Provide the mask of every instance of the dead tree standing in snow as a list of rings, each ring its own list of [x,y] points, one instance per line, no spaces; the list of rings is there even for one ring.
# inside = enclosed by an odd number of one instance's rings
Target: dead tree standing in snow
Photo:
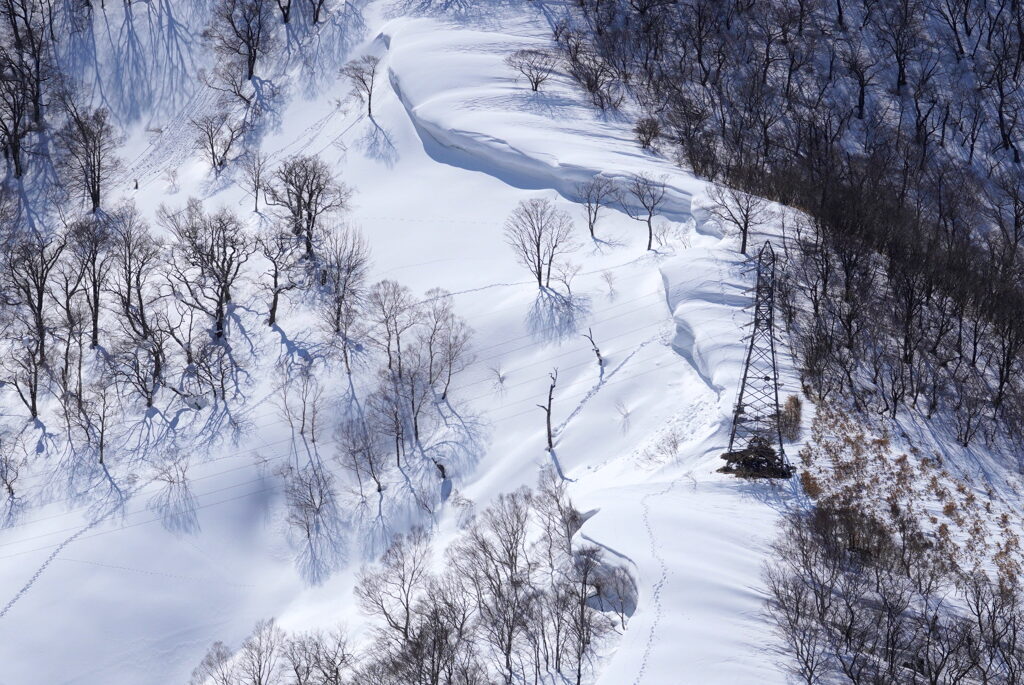
[[[596,356],[598,364],[603,373],[604,361],[599,348],[594,339],[591,328],[588,328],[588,332],[582,336],[590,342],[592,349]]]
[[[537,406],[545,412],[546,420],[546,430],[547,448],[548,452],[553,451],[552,407],[553,405],[553,394],[557,384],[558,374],[558,370],[556,369],[549,375],[550,381],[550,385],[548,390],[547,401],[546,405],[538,404]]]

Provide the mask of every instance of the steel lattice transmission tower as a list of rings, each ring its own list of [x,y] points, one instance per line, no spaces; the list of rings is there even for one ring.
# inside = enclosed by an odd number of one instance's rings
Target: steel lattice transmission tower
[[[728,464],[722,470],[742,475],[768,477],[790,477],[793,470],[785,455],[781,430],[774,328],[775,267],[776,258],[771,243],[766,241],[758,254],[753,324],[743,375],[735,408],[728,451],[723,457]]]

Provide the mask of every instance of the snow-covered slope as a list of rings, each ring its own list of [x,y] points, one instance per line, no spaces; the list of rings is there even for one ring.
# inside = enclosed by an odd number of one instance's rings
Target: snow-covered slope
[[[703,184],[635,144],[629,116],[597,114],[563,74],[534,94],[502,62],[509,51],[548,42],[552,6],[495,7],[486,22],[402,15],[399,8],[370,3],[358,19],[336,15],[324,32],[347,30],[354,47],[333,36],[335,62],[367,51],[380,57],[388,79],[375,96],[373,121],[347,95],[347,85],[330,74],[311,86],[299,51],[275,79],[290,88],[262,146],[275,160],[300,152],[320,154],[357,193],[347,220],[363,229],[373,252],[373,278],[396,278],[420,294],[435,286],[454,292],[456,309],[474,328],[475,361],[459,381],[459,398],[486,429],[451,475],[457,492],[482,508],[498,494],[536,481],[539,470],[555,460],[578,507],[593,512],[579,533],[629,566],[639,586],[639,608],[601,667],[600,683],[782,683],[769,626],[761,615],[760,564],[792,485],[749,484],[717,473],[742,362],[751,279],[733,240],[694,220]],[[131,496],[122,513],[45,496],[59,469],[41,457],[30,473],[40,503],[0,537],[0,684],[182,684],[212,640],[237,644],[260,618],[275,616],[286,629],[363,623],[351,591],[358,566],[380,552],[381,530],[352,514],[346,560],[325,583],[310,588],[298,572],[284,531],[282,497],[274,468],[294,458],[299,447],[275,405],[274,359],[312,343],[312,318],[297,305],[285,307],[279,333],[260,325],[263,301],[253,287],[239,302],[239,322],[252,344],[255,370],[236,443],[166,445],[187,452],[193,509],[168,507],[148,465],[125,455],[117,466]],[[152,217],[160,202],[176,208],[192,195],[251,216],[251,197],[229,179],[214,179],[187,139],[183,118],[212,105],[200,89],[182,84],[168,103],[160,90],[141,94],[142,103],[125,102],[123,90],[106,82],[104,92],[118,91],[122,120],[134,126],[120,190]],[[581,268],[571,309],[549,310],[503,241],[503,222],[517,201],[547,197],[574,216],[583,246],[572,258]],[[597,173],[620,178],[638,172],[669,176],[670,196],[660,220],[673,224],[664,245],[648,254],[644,225],[610,209],[597,227],[600,242],[590,242],[573,187]],[[433,517],[395,508],[382,532],[430,522],[440,549],[457,533],[458,511],[435,494]],[[556,451],[545,452],[541,402],[554,368],[560,372],[554,405]],[[607,363],[602,371],[582,333],[590,329]],[[116,24],[124,10],[111,4],[96,24]],[[134,17],[155,32],[159,7]],[[318,448],[329,455],[336,437],[324,428]],[[340,390],[341,372],[323,381],[329,397]],[[794,393],[797,381],[787,369],[784,380]],[[178,190],[168,181],[167,170],[176,169]],[[201,16],[180,31],[195,33]]]

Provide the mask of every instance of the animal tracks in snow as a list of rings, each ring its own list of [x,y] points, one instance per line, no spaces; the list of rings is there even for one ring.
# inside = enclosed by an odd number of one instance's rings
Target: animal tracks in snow
[[[654,583],[651,597],[649,603],[653,607],[654,615],[640,661],[634,685],[641,685],[647,669],[650,654],[656,639],[657,630],[663,613],[661,594],[669,575],[669,569],[664,557],[660,554],[658,541],[650,520],[649,499],[665,496],[675,488],[677,481],[673,480],[663,490],[645,495],[641,500],[642,510],[642,521],[647,534],[651,548],[651,554],[660,566],[660,574],[658,580]]]

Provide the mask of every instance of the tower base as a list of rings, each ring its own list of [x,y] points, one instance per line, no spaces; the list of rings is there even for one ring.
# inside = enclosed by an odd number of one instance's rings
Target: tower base
[[[727,464],[718,470],[723,473],[730,473],[740,477],[751,478],[790,478],[793,474],[793,468],[786,460],[777,453],[768,440],[762,437],[754,436],[743,450],[727,452],[721,457]]]

